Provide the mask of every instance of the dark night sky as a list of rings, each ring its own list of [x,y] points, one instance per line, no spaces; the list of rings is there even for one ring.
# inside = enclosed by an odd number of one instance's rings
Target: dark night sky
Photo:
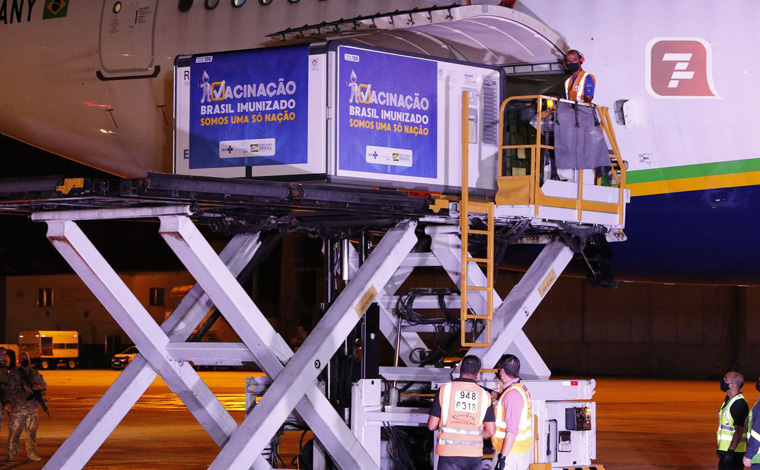
[[[120,221],[104,223],[94,222],[80,223],[81,227],[117,271],[166,270],[184,269],[158,235],[158,223]],[[28,217],[16,215],[0,215],[2,226],[0,233],[0,276],[11,275],[44,274],[71,272],[70,268],[45,237],[46,227],[43,223],[32,222]],[[59,175],[65,177],[111,178],[109,174],[52,154],[0,135],[0,155],[4,164],[0,170],[0,178],[26,177]]]

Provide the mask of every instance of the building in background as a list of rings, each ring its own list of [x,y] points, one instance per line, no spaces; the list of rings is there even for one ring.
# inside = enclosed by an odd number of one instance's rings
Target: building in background
[[[760,351],[760,287],[673,285],[622,282],[618,289],[592,288],[585,279],[562,276],[524,330],[554,373],[562,375],[597,375],[700,379],[719,377],[725,370],[736,369],[749,376],[760,376],[760,367],[749,359]],[[18,332],[26,330],[78,330],[81,336],[80,362],[82,367],[108,367],[111,356],[127,348],[132,342],[75,273],[52,275],[6,277],[4,322],[6,343],[18,343]],[[181,300],[195,280],[186,271],[125,273],[120,276],[159,325]],[[289,324],[309,327],[307,318],[314,314],[306,308],[282,303],[280,285],[271,285],[272,276],[253,276],[254,298],[275,328],[287,328],[288,318],[295,317]],[[291,301],[309,299],[322,287],[318,275],[305,282],[284,282]],[[207,341],[240,341],[221,317],[203,338]],[[523,274],[500,270],[496,290],[507,293]],[[426,282],[449,283],[445,274],[429,271]],[[283,307],[294,312],[277,316]],[[316,275],[316,269],[307,271]]]
[[[4,343],[17,343],[19,332],[27,330],[77,330],[80,334],[80,362],[83,367],[103,366],[110,357],[132,343],[114,320],[77,275],[73,274],[34,276],[11,276],[6,278],[5,333]],[[121,278],[154,319],[160,324],[165,318],[170,302],[170,292],[176,287],[190,284],[194,281],[188,272],[138,273],[120,274]]]

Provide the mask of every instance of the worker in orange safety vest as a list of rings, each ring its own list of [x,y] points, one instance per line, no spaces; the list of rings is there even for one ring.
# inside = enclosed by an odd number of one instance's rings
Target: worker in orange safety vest
[[[496,431],[492,439],[495,455],[493,461],[493,470],[528,470],[531,461],[532,441],[532,425],[533,417],[531,396],[527,388],[520,380],[520,361],[515,355],[504,355],[499,364],[498,374],[503,386],[503,391],[495,405]]]
[[[565,98],[569,100],[591,103],[594,97],[596,81],[594,76],[584,71],[582,67],[584,60],[584,56],[579,51],[572,49],[566,53],[563,64],[565,68],[571,75],[565,82]]]
[[[437,470],[481,470],[483,465],[483,440],[491,437],[495,431],[495,418],[490,393],[477,383],[477,377],[481,367],[481,360],[475,356],[465,356],[462,360],[459,378],[440,387],[433,402],[428,420],[428,428],[432,431],[438,430],[435,453],[438,457]]]

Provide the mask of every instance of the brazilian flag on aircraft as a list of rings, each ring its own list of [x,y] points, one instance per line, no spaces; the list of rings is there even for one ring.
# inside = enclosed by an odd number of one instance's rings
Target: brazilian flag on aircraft
[[[43,19],[61,18],[66,16],[69,3],[69,0],[45,0],[45,6],[43,10]]]

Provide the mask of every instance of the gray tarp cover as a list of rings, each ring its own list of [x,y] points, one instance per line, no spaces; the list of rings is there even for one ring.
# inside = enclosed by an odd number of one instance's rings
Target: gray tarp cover
[[[589,106],[577,106],[577,120],[578,126],[576,126],[576,105],[563,102],[558,102],[554,118],[554,140],[556,165],[558,169],[591,169],[604,166],[610,166],[610,161],[608,147],[601,126],[597,125],[598,117],[595,121],[594,111]]]

